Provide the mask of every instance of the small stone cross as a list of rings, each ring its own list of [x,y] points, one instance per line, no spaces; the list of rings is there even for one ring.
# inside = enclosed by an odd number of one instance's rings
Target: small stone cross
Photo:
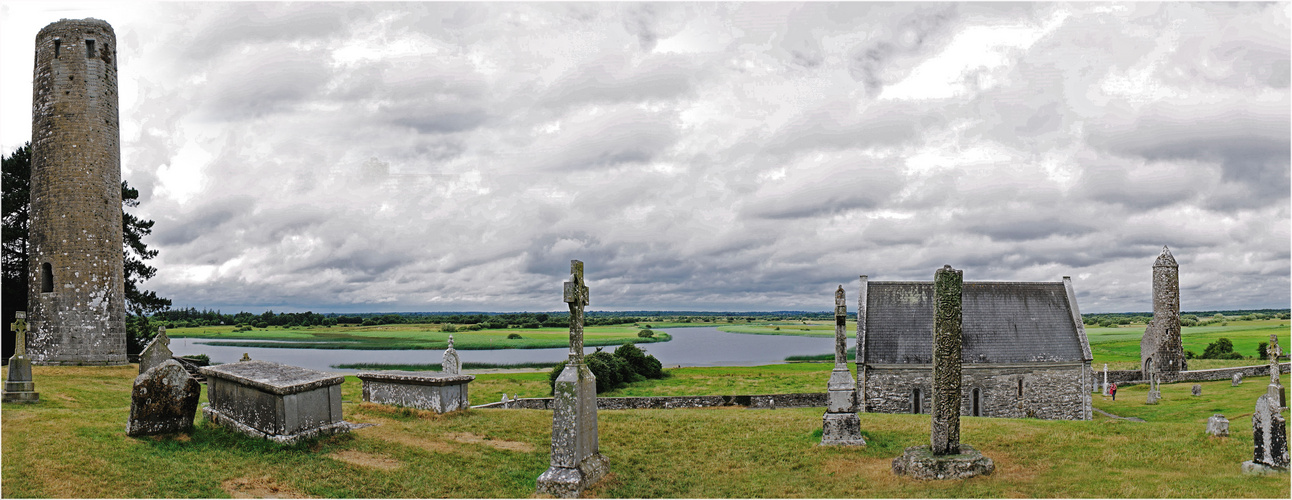
[[[841,284],[835,293],[836,344],[835,349],[835,364],[838,366],[846,365],[846,334],[844,328],[846,324],[847,311],[845,293]]]
[[[159,326],[156,341],[162,344],[162,345],[169,346],[171,342],[166,333],[165,326]]]
[[[26,352],[26,342],[27,324],[25,318],[25,311],[16,311],[16,316],[15,321],[11,326],[11,331],[15,332],[15,356],[25,356]]]
[[[564,302],[569,303],[570,313],[570,351],[569,355],[572,362],[581,363],[583,358],[583,327],[584,307],[589,304],[589,290],[584,280],[583,262],[572,259],[570,281],[564,282]]]

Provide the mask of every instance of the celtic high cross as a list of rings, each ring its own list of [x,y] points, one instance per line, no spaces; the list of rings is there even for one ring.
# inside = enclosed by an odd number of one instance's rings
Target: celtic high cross
[[[569,360],[573,363],[583,363],[583,343],[584,307],[589,304],[589,290],[584,280],[583,262],[572,259],[570,281],[564,282],[564,302],[569,303],[570,315],[570,329],[569,333],[570,343]]]
[[[27,325],[25,319],[25,311],[16,311],[16,316],[15,321],[11,326],[11,331],[15,332],[15,356],[25,356],[26,352],[26,341]]]

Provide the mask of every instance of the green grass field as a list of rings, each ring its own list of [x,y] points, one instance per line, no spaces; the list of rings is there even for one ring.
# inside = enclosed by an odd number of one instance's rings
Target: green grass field
[[[1095,406],[1119,415],[1145,418],[1144,424],[1101,417],[1082,422],[962,417],[962,439],[996,461],[995,474],[963,481],[922,481],[893,476],[890,463],[905,447],[928,443],[928,415],[860,414],[866,448],[818,447],[822,409],[751,410],[738,408],[599,411],[600,448],[610,461],[611,474],[586,494],[593,497],[787,497],[838,498],[1091,497],[1288,498],[1290,484],[1285,476],[1249,477],[1240,474],[1239,463],[1252,457],[1251,431],[1245,420],[1264,385],[1254,378],[1236,389],[1225,382],[1205,383],[1201,398],[1186,395],[1191,384],[1163,385],[1163,403],[1149,408],[1135,387],[1126,388],[1116,403],[1096,397]],[[35,367],[41,404],[2,406],[2,490],[4,498],[49,497],[348,497],[352,498],[531,497],[535,478],[548,467],[552,412],[532,410],[475,410],[444,415],[359,402],[360,385],[350,376],[343,385],[343,410],[347,421],[378,424],[349,433],[286,447],[250,439],[201,422],[187,435],[137,439],[124,436],[135,366],[116,367]],[[812,365],[674,370],[688,390],[757,394],[761,379],[783,377],[786,391],[809,382],[815,392],[825,385],[824,371],[811,371]],[[479,374],[471,393],[486,393],[516,377],[545,379],[546,374]],[[1210,438],[1203,433],[1206,418],[1217,411],[1231,418],[1231,438]]]
[[[289,329],[280,327],[233,332],[234,326],[178,328],[167,330],[167,335],[173,338],[201,339],[216,345],[248,347],[282,347],[280,341],[298,342],[297,347],[324,349],[446,349],[448,335],[453,335],[456,349],[464,350],[483,349],[520,349],[566,347],[569,341],[568,328],[504,329],[472,331],[442,332],[440,324],[402,324],[398,325],[367,326],[299,327]],[[585,328],[584,344],[588,346],[609,346],[632,342],[639,343],[660,342],[672,339],[667,333],[656,332],[653,338],[637,337],[641,327],[628,326],[594,326]],[[507,339],[509,334],[519,334],[521,339]]]
[[[1194,359],[1188,360],[1189,369],[1205,369],[1262,364],[1267,361],[1257,358],[1257,345],[1261,342],[1268,342],[1270,334],[1277,334],[1286,355],[1289,344],[1289,320],[1232,320],[1225,326],[1215,325],[1199,327],[1183,327],[1181,334],[1184,349],[1200,354],[1206,349],[1207,345],[1223,337],[1233,342],[1234,351],[1249,357],[1243,360],[1226,360]],[[1129,369],[1138,369],[1140,357],[1140,340],[1144,332],[1144,324],[1116,328],[1085,327],[1094,359],[1094,368],[1101,371],[1103,363],[1108,363],[1110,370]]]

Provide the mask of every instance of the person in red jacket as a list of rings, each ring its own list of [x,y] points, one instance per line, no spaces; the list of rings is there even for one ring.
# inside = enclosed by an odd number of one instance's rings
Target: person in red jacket
[[[1112,396],[1113,401],[1115,401],[1116,397],[1117,387],[1116,383],[1113,383],[1109,388],[1110,393]]]

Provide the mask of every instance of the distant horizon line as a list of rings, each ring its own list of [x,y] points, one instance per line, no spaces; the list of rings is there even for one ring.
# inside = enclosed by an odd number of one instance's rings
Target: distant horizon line
[[[287,313],[291,314],[312,313],[326,316],[335,315],[339,316],[352,315],[421,315],[426,316],[449,315],[468,315],[539,314],[568,314],[568,310],[531,311],[402,311],[335,312],[337,311],[317,312],[308,309],[301,311],[275,311],[271,308],[265,308],[264,312]],[[725,316],[785,314],[831,314],[833,309],[820,310],[781,310],[759,311],[714,311],[692,310],[586,310],[585,313],[612,313],[626,315],[698,315]],[[1205,314],[1287,312],[1292,312],[1292,308],[1240,308],[1236,309],[1181,310],[1180,314]],[[1153,315],[1153,311],[1135,311],[1113,312],[1083,312],[1082,316],[1096,314]],[[190,306],[172,308],[168,311],[182,311],[195,308],[200,312],[213,310],[209,308],[200,309]],[[248,311],[242,310],[236,313],[223,313],[220,308],[214,308],[220,314],[237,314]],[[855,316],[855,311],[849,311],[849,316]],[[152,314],[159,314],[167,311]]]

